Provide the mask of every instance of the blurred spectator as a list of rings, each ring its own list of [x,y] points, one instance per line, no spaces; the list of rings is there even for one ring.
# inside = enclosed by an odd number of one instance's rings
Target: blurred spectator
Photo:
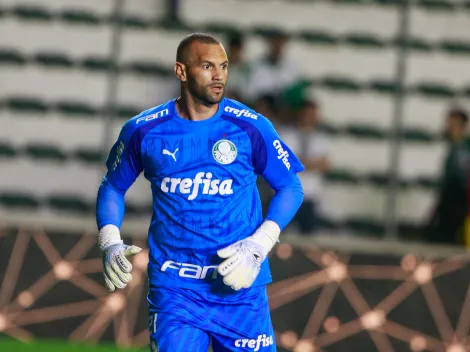
[[[244,38],[242,33],[234,33],[229,36],[228,44],[229,72],[229,78],[227,82],[225,94],[227,98],[234,99],[246,104],[249,99],[246,94],[249,83],[250,71],[250,67],[249,63],[245,61],[243,56],[244,52]]]
[[[266,95],[258,98],[254,105],[254,110],[260,114],[266,117],[277,127],[281,126],[283,123],[283,116],[282,112],[281,107],[279,107],[274,96],[270,95]]]
[[[444,164],[444,168],[440,182],[438,195],[436,204],[432,212],[429,220],[425,227],[424,237],[426,241],[445,243],[462,243],[463,228],[465,221],[467,205],[466,203],[467,183],[470,161],[470,141],[467,134],[468,120],[468,115],[463,109],[452,109],[447,113],[445,124],[445,134],[449,144],[447,155]]]
[[[285,51],[288,38],[286,34],[278,31],[273,31],[268,37],[268,51],[266,55],[259,60],[253,63],[253,65],[250,77],[250,81],[247,92],[254,106],[257,107],[259,99],[266,101],[266,97],[271,97],[270,100],[276,104],[273,106],[262,106],[271,110],[266,113],[266,116],[274,115],[278,110],[282,108],[282,95],[285,89],[296,83],[299,79],[296,63],[287,58]]]
[[[328,137],[317,129],[321,118],[319,105],[314,100],[309,100],[304,102],[298,111],[296,124],[291,127],[286,125],[278,129],[279,134],[284,141],[301,160],[305,167],[305,171],[299,174],[304,190],[304,201],[294,218],[293,222],[297,224],[301,233],[306,234],[312,234],[316,229],[319,222],[319,214],[321,214],[323,182],[324,173],[331,167],[328,154]]]

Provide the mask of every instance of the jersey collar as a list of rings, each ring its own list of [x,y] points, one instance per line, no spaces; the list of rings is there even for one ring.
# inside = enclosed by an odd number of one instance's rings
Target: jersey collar
[[[218,106],[218,109],[216,113],[212,116],[204,120],[198,121],[194,121],[185,119],[179,116],[179,115],[176,108],[176,102],[176,98],[172,100],[170,109],[175,120],[181,123],[190,124],[202,124],[209,123],[219,118],[223,114],[225,106],[225,98],[222,99]]]

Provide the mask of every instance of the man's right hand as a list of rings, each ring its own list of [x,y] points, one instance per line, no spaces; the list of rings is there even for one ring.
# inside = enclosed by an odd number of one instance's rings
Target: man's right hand
[[[117,288],[125,288],[132,279],[131,271],[132,269],[132,265],[126,257],[132,256],[139,253],[142,249],[139,247],[133,245],[129,246],[122,243],[115,243],[104,248],[101,252],[103,262],[105,283],[109,291],[113,291]]]

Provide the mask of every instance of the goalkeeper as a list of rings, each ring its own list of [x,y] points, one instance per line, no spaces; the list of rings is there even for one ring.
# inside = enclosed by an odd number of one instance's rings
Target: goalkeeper
[[[141,248],[124,244],[119,231],[124,215],[124,195],[142,171],[150,184],[153,197],[153,211],[148,234],[149,262],[148,266],[149,290],[147,297],[150,317],[149,326],[152,351],[173,352],[207,352],[210,342],[214,351],[276,351],[275,340],[267,299],[266,285],[272,281],[267,256],[276,243],[282,229],[289,223],[303,200],[303,190],[297,174],[305,168],[279,137],[272,124],[264,117],[236,101],[223,98],[229,65],[224,48],[218,40],[210,35],[195,33],[183,39],[177,49],[174,71],[181,84],[181,96],[144,112],[126,122],[107,159],[107,171],[99,188],[97,200],[97,219],[100,248],[103,258],[105,283],[110,291],[125,287],[131,279],[132,266],[126,257],[136,254]],[[266,218],[262,217],[261,203],[256,184],[257,175],[261,175],[275,191]]]

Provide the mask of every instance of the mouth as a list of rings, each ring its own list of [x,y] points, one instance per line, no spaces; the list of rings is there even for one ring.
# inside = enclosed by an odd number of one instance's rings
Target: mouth
[[[223,92],[224,88],[224,85],[222,84],[214,84],[209,86],[210,90],[211,90],[216,93],[220,93]]]

